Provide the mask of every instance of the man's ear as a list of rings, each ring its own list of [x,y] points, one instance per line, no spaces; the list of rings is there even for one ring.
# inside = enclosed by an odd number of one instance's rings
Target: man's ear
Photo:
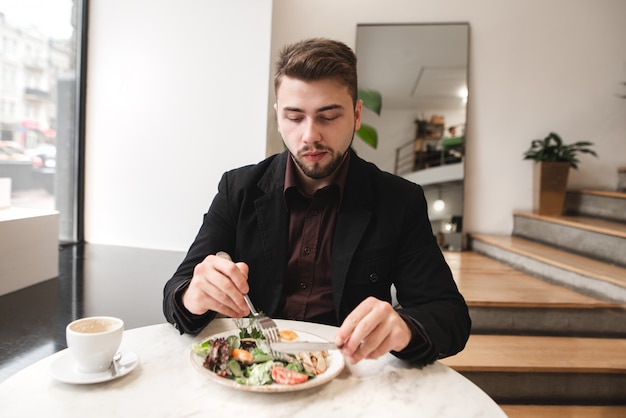
[[[361,118],[363,103],[363,101],[359,99],[356,104],[355,109],[355,131],[359,130],[361,126]]]
[[[278,115],[278,106],[276,102],[275,102],[273,106],[275,112],[277,127],[278,132],[280,133],[280,121]]]

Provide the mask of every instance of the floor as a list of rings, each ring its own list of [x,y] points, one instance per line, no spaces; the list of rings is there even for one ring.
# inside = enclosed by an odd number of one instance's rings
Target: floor
[[[61,246],[59,256],[59,273],[58,277],[0,297],[0,382],[25,367],[53,353],[66,348],[65,335],[65,326],[75,318],[92,315],[109,315],[121,317],[125,322],[125,328],[128,329],[165,322],[161,306],[163,286],[182,260],[184,253],[179,252],[94,245]]]
[[[0,382],[28,365],[65,348],[65,326],[75,318],[92,315],[113,315],[124,319],[126,329],[166,322],[162,313],[162,292],[164,285],[184,257],[183,252],[131,248],[88,244],[62,247],[60,251],[59,277],[35,285],[0,297]],[[504,305],[525,306],[550,305],[582,308],[599,304],[597,300],[525,275],[486,257],[469,251],[445,253],[460,290],[470,306],[493,306]]]

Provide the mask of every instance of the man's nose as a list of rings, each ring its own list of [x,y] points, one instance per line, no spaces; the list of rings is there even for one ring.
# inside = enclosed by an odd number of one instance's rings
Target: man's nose
[[[308,120],[303,124],[303,129],[302,138],[305,143],[314,143],[318,142],[321,138],[319,127],[317,125],[314,120]]]

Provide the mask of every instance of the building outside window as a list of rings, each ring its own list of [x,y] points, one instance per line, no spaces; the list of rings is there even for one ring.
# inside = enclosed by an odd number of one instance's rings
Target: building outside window
[[[77,229],[79,143],[78,132],[81,67],[80,50],[81,43],[83,0],[0,0],[0,178],[11,178],[10,206],[60,211],[60,242],[75,242],[79,240]]]

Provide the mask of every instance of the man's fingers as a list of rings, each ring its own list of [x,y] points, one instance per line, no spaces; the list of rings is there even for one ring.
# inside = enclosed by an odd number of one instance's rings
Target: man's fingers
[[[249,290],[247,282],[248,266],[244,263],[234,263],[225,257],[209,255],[194,268],[194,275],[188,288],[183,297],[183,303],[193,314],[201,314],[211,310],[233,317],[247,316],[248,308],[243,296]]]
[[[368,298],[357,306],[346,318],[341,325],[335,337],[334,342],[341,347],[344,354],[349,357],[353,355],[359,348],[366,338],[377,325],[367,318],[372,308],[373,298]]]
[[[249,290],[248,283],[247,281],[249,268],[247,264],[243,262],[234,263],[230,260],[230,256],[223,252],[218,252],[218,254],[211,260],[214,265],[214,269],[230,280],[242,294],[247,294]],[[208,260],[214,256],[208,256]]]
[[[389,303],[370,297],[365,300],[360,304],[349,314],[337,333],[334,341],[338,346],[342,346],[342,352],[353,364],[365,358],[377,358],[392,350],[404,348],[410,339],[410,331],[404,321]]]

